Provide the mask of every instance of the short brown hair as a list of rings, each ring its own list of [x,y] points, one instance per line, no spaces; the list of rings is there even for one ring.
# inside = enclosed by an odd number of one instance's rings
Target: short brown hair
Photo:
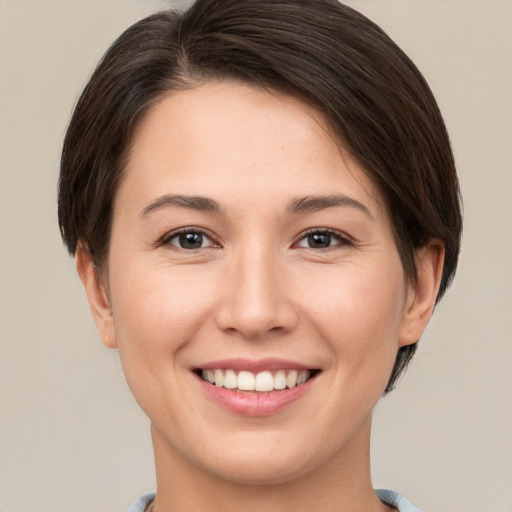
[[[380,28],[361,14],[335,0],[198,0],[183,12],[167,11],[150,16],[129,27],[109,48],[80,97],[67,130],[62,153],[58,203],[59,224],[63,239],[70,253],[74,254],[80,241],[87,246],[98,268],[105,266],[108,255],[114,197],[123,173],[135,126],[147,110],[169,92],[190,88],[209,80],[234,79],[297,96],[322,112],[334,131],[344,150],[350,152],[382,193],[392,221],[398,250],[407,276],[412,280],[416,278],[415,251],[431,238],[441,239],[445,247],[445,261],[438,299],[443,295],[456,270],[462,226],[459,186],[447,131],[432,92],[414,64]],[[417,349],[414,344],[400,349],[386,391],[391,390]]]

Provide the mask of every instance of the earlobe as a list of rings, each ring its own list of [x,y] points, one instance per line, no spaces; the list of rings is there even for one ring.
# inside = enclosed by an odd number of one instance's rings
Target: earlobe
[[[407,300],[400,328],[399,345],[403,346],[415,343],[420,339],[431,317],[436,301],[442,275],[444,259],[444,245],[441,241],[433,239],[417,250],[416,255],[417,281],[408,286]]]
[[[76,253],[76,268],[85,290],[92,314],[102,341],[107,348],[117,348],[114,323],[109,298],[104,284],[93,263],[92,257],[87,247],[79,243]]]

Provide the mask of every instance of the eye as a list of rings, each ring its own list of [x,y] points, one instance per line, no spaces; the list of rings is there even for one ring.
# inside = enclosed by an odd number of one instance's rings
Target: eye
[[[331,230],[321,229],[308,232],[298,241],[297,246],[313,249],[326,249],[332,247],[346,245],[350,245],[350,242],[340,234]]]
[[[183,250],[194,250],[203,248],[212,247],[216,245],[205,233],[197,229],[189,228],[182,228],[184,229],[171,233],[164,238],[162,242],[165,245],[171,245]]]

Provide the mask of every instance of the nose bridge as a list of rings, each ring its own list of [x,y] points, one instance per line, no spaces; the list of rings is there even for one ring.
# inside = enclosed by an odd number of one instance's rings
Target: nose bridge
[[[234,251],[230,264],[226,270],[226,287],[224,295],[224,299],[219,312],[219,326],[226,330],[237,331],[247,338],[259,338],[270,332],[285,331],[292,329],[296,322],[296,315],[289,296],[290,284],[285,272],[280,262],[279,254],[271,244],[264,244],[254,241]]]

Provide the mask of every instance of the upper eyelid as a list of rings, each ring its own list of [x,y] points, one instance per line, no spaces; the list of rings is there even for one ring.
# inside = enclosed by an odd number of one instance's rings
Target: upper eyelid
[[[200,233],[208,238],[214,245],[222,245],[219,241],[218,237],[211,233],[211,231],[205,228],[191,225],[182,227],[169,231],[160,238],[160,243],[164,244],[170,241],[174,237],[185,232],[195,232]],[[293,239],[292,246],[298,244],[302,239],[311,234],[318,233],[328,233],[336,236],[348,243],[354,243],[354,240],[350,236],[343,232],[332,228],[322,227],[314,227],[301,232],[298,236]]]
[[[165,244],[169,242],[176,236],[182,233],[192,232],[195,233],[200,233],[211,241],[213,245],[221,245],[218,240],[209,230],[195,226],[186,226],[169,231],[160,238],[159,244]]]
[[[318,233],[326,233],[337,236],[337,237],[350,243],[352,243],[355,241],[350,236],[345,233],[335,229],[329,228],[323,228],[311,228],[303,232],[296,238],[294,243],[298,242],[308,235]]]

